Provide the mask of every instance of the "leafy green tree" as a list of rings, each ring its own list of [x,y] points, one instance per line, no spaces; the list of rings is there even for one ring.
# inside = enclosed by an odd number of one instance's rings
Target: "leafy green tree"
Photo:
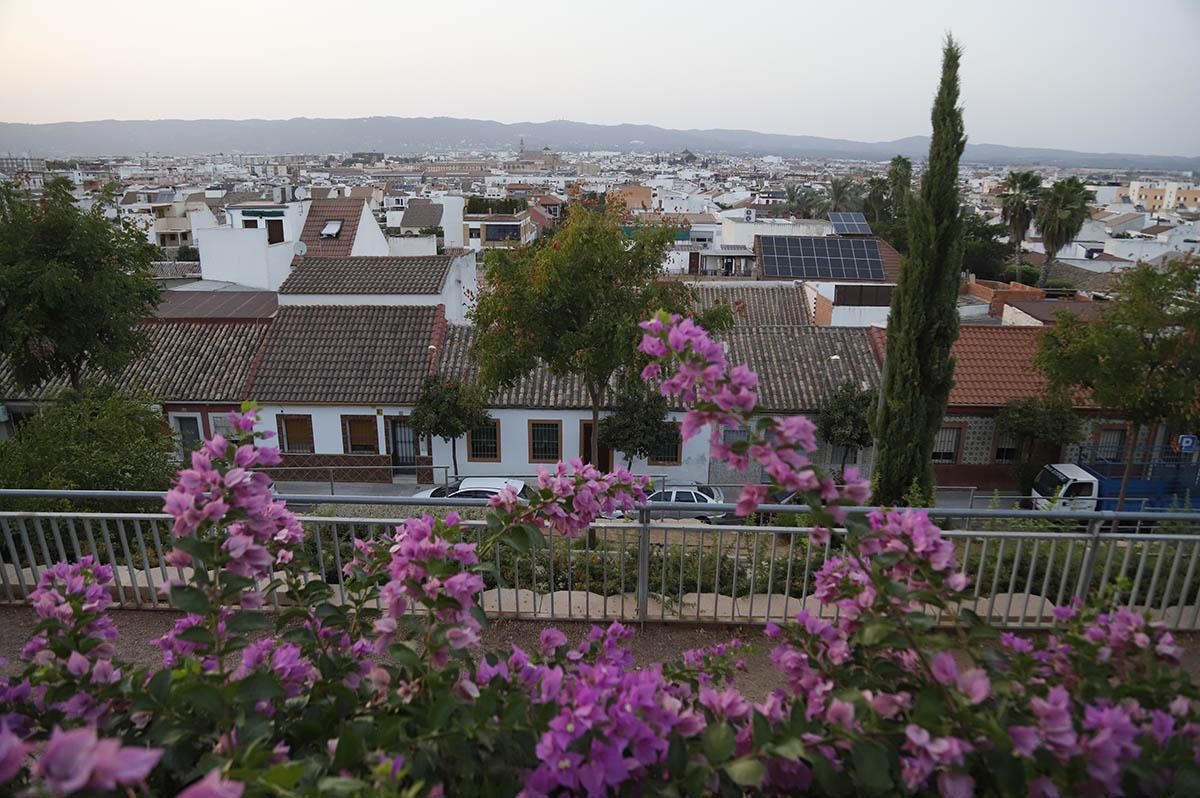
[[[1027,171],[1010,171],[1004,183],[1004,192],[1001,196],[1002,219],[1007,227],[1014,252],[1014,263],[1018,265],[1021,261],[1021,245],[1034,217],[1041,192],[1041,177],[1035,173]]]
[[[113,373],[132,361],[148,345],[139,325],[157,304],[160,292],[149,271],[158,251],[130,221],[116,227],[105,218],[102,201],[85,213],[75,206],[68,181],[56,178],[47,182],[42,200],[36,202],[9,187],[0,187],[0,354],[8,356],[16,381],[23,387],[33,388],[54,377],[64,376],[79,389],[86,366]]]
[[[963,268],[984,279],[993,279],[1003,274],[1008,248],[1000,239],[1006,233],[1004,225],[989,224],[986,219],[974,213],[966,212],[963,215]]]
[[[1028,494],[1032,487],[1033,477],[1043,464],[1058,456],[1064,446],[1080,441],[1083,437],[1081,420],[1066,399],[1059,395],[1028,397],[1011,401],[998,411],[995,422],[997,431],[1012,437],[1016,445],[1015,468],[1022,493]]]
[[[409,418],[409,424],[417,434],[437,436],[450,445],[454,476],[458,477],[457,440],[468,432],[481,426],[491,418],[486,409],[486,395],[477,385],[431,375],[424,379],[417,401]]]
[[[1095,319],[1086,323],[1073,313],[1058,313],[1057,322],[1043,333],[1035,363],[1047,374],[1052,386],[1064,390],[1086,390],[1097,407],[1118,413],[1131,424],[1118,507],[1123,506],[1139,433],[1155,421],[1183,422],[1200,416],[1200,269],[1188,261],[1174,261],[1161,271],[1145,264],[1124,272],[1116,283],[1113,299]]]
[[[678,431],[674,425],[666,421],[669,406],[666,398],[634,374],[627,373],[620,381],[614,400],[611,413],[599,421],[599,435],[601,442],[615,451],[623,452],[626,457],[626,467],[631,468],[634,457],[647,458],[655,451],[670,445],[678,439]]]
[[[844,473],[850,448],[863,449],[874,443],[871,428],[871,416],[877,401],[876,391],[869,389],[864,389],[848,381],[841,384],[824,404],[818,410],[815,420],[820,437],[829,445],[843,447],[843,455],[840,467]]]
[[[912,161],[906,157],[897,155],[890,161],[886,179],[888,187],[888,199],[892,216],[896,218],[902,218],[906,215],[908,201],[911,195],[913,174],[913,168]]]
[[[914,483],[921,494],[930,495],[934,487],[932,446],[943,419],[955,368],[950,348],[958,336],[959,319],[956,305],[962,256],[962,223],[958,187],[958,164],[965,145],[962,109],[958,106],[960,47],[948,36],[944,46],[942,76],[932,112],[932,134],[928,166],[923,176],[919,193],[913,196],[908,207],[909,248],[893,296],[888,320],[887,347],[876,428],[877,458],[874,472],[877,503],[892,505],[901,502]]]
[[[1055,183],[1051,189],[1043,194],[1038,202],[1035,216],[1038,229],[1043,241],[1046,257],[1041,269],[1039,286],[1045,287],[1050,278],[1053,261],[1058,251],[1071,242],[1078,235],[1089,214],[1088,204],[1094,196],[1078,177],[1070,177]]]
[[[200,258],[198,248],[188,245],[181,245],[177,250],[175,256],[175,260],[189,262],[199,262]]]
[[[81,390],[65,389],[43,407],[41,412],[17,427],[15,435],[0,442],[0,485],[11,488],[46,489],[167,490],[178,466],[174,439],[150,397],[120,393],[110,386],[88,382]]]
[[[615,205],[600,211],[577,205],[548,246],[489,250],[485,263],[487,278],[471,317],[479,333],[473,346],[482,384],[490,388],[511,385],[543,362],[553,374],[580,378],[591,403],[593,429],[598,430],[600,409],[613,378],[637,357],[636,347],[642,333],[636,324],[660,309],[687,314],[695,301],[692,289],[682,282],[660,279],[666,251],[674,239],[674,229],[664,226],[639,226],[627,237],[622,225],[622,209]],[[720,307],[698,320],[718,331],[733,323],[728,308]],[[590,460],[597,462],[599,435],[592,435]]]

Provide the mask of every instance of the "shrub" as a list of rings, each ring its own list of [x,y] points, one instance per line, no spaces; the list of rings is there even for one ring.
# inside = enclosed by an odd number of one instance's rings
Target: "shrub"
[[[847,516],[846,506],[864,500],[869,488],[850,470],[841,489],[809,463],[815,429],[805,418],[755,419],[756,377],[742,366],[727,367],[722,349],[690,322],[673,317],[648,322],[642,350],[655,359],[645,374],[689,406],[682,433],[690,437],[707,424],[748,430],[750,440],[714,448],[714,455],[743,471],[752,459],[813,509],[804,555],[814,554],[811,594],[836,620],[801,612],[785,627],[767,624],[772,660],[787,684],[755,705],[731,684],[743,650],[739,641],[681,654],[679,661],[634,668],[626,626],[597,627],[575,648],[554,628],[543,630],[537,650],[481,651],[479,634],[485,620],[477,602],[498,557],[534,563],[535,579],[559,583],[536,563],[549,535],[567,539],[553,554],[575,557],[574,543],[600,515],[646,500],[641,481],[623,470],[606,475],[578,462],[540,473],[527,504],[508,490],[493,499],[484,531],[465,528],[455,513],[407,519],[388,538],[352,541],[341,560],[344,595],[313,574],[301,525],[269,492],[269,478],[251,468],[278,464],[278,450],[253,445],[254,410],[235,417],[237,440],[212,439],[195,455],[164,503],[175,524],[168,564],[191,569],[169,587],[170,601],[185,614],[159,642],[164,666],[149,670],[115,659],[116,627],[107,612],[112,569],[87,558],[45,570],[30,602],[41,620],[21,654],[24,668],[0,685],[0,787],[34,794],[147,790],[180,796],[694,794],[848,795],[852,794],[1051,795],[1191,794],[1199,780],[1200,703],[1170,632],[1129,609],[1084,609],[1079,602],[1056,609],[1053,633],[1031,639],[1000,633],[966,610],[948,633],[934,628],[934,612],[949,614],[972,587],[951,543],[920,509]],[[765,575],[731,566],[726,551],[695,552],[697,586],[719,573],[737,594]],[[747,485],[737,511],[749,515],[768,493],[762,485]],[[587,569],[608,560],[604,550],[582,555]],[[282,592],[288,600],[272,615],[259,609]],[[663,563],[688,555],[666,543]],[[690,587],[686,567],[676,589]]]

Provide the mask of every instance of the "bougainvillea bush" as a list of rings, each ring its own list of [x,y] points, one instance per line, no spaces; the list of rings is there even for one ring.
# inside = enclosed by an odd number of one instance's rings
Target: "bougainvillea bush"
[[[813,511],[813,542],[845,538],[845,555],[828,557],[818,572],[814,596],[830,611],[764,630],[784,686],[756,704],[739,693],[733,678],[744,652],[739,641],[684,653],[678,662],[634,667],[626,626],[597,627],[574,647],[555,629],[545,629],[535,650],[484,651],[479,633],[486,622],[477,602],[493,545],[528,551],[550,535],[579,536],[596,517],[644,501],[644,484],[626,471],[606,475],[576,461],[540,475],[533,499],[497,496],[482,545],[463,543],[457,516],[409,518],[387,538],[356,542],[342,594],[306,569],[302,526],[272,494],[260,467],[277,463],[277,450],[255,444],[255,411],[235,415],[235,439],[213,438],[194,454],[164,504],[174,522],[169,599],[184,614],[158,643],[163,665],[147,670],[116,658],[117,629],[108,613],[112,568],[85,558],[45,570],[30,601],[41,622],[20,655],[20,673],[0,683],[0,792],[33,795],[153,793],[201,798],[312,795],[808,795],[910,794],[1031,796],[1200,794],[1198,693],[1178,664],[1181,651],[1169,632],[1132,611],[1059,607],[1053,630],[1030,638],[999,633],[956,605],[968,585],[953,546],[921,511],[883,511],[848,518],[846,507],[866,501],[868,487],[850,470],[838,486],[807,459],[817,442],[808,419],[756,417],[757,378],[689,320],[664,316],[644,323],[645,378],[689,407],[682,434],[712,433],[713,455],[739,469],[756,461],[780,488],[803,491]],[[751,485],[738,498],[738,512],[752,513],[768,489]],[[749,439],[723,446],[724,429],[744,429]],[[934,617],[959,617],[957,623],[935,628]]]

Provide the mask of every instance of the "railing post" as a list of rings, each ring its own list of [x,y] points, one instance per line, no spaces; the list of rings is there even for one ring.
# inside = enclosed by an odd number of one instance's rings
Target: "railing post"
[[[331,465],[328,469],[328,476],[331,496],[335,495],[334,476],[334,469]]]
[[[637,596],[638,619],[640,623],[644,623],[648,614],[649,579],[649,562],[650,532],[649,528],[650,514],[648,508],[642,507],[639,511],[639,537],[636,598]]]
[[[1082,598],[1086,597],[1095,567],[1103,522],[1097,519],[1089,522],[1089,532],[1090,538],[1084,559],[1076,591],[1076,596]]]

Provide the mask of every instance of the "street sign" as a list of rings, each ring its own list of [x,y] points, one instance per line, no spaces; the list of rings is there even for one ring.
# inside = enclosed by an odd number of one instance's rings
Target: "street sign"
[[[1178,440],[1179,451],[1186,454],[1195,453],[1198,449],[1198,436],[1194,434],[1180,434]]]

